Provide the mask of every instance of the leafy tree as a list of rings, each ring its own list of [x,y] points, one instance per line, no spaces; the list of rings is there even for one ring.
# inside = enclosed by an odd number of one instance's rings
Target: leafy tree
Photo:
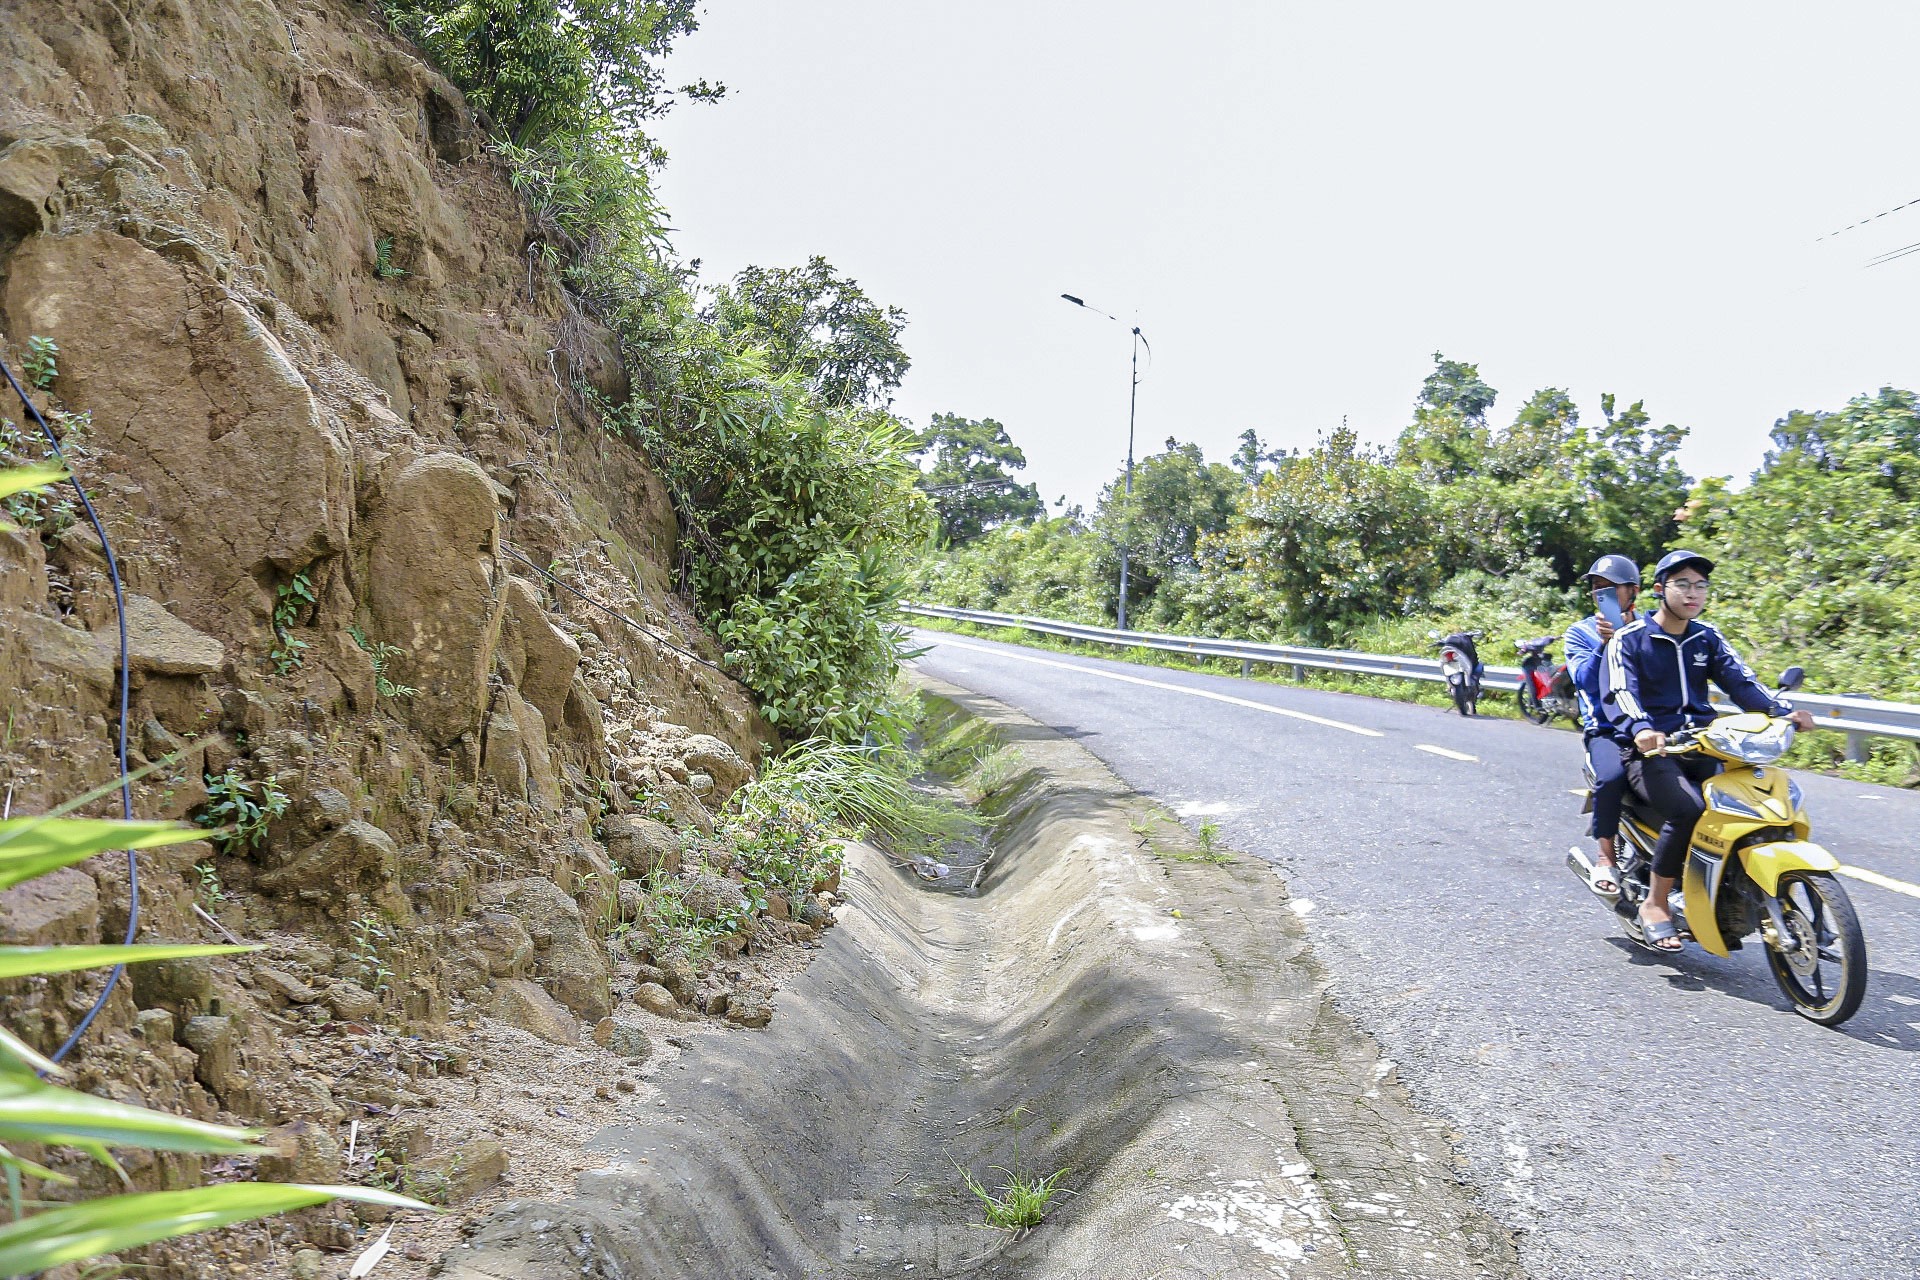
[[[1415,408],[1453,411],[1469,424],[1484,427],[1487,412],[1497,400],[1497,392],[1482,379],[1476,364],[1446,359],[1441,352],[1434,352],[1436,369],[1425,378]]]
[[[1123,481],[1117,480],[1104,489],[1093,527],[1117,569],[1117,551],[1122,544],[1128,547],[1130,564],[1129,607],[1150,600],[1160,583],[1178,569],[1194,567],[1197,541],[1203,534],[1223,532],[1232,520],[1243,484],[1239,475],[1228,465],[1206,462],[1200,446],[1167,437],[1164,451],[1141,459],[1135,466],[1131,496],[1125,492]]]
[[[952,414],[936,413],[929,427],[917,435],[917,456],[932,455],[932,465],[918,481],[939,514],[942,532],[949,543],[957,545],[973,541],[991,527],[1017,521],[1029,521],[1045,515],[1036,485],[1020,485],[1010,473],[1026,467],[1025,453],[1011,442],[1004,427],[994,419],[971,420]]]
[[[1766,667],[1798,661],[1808,668],[1810,687],[1908,697],[1920,690],[1920,651],[1910,641],[1920,626],[1920,396],[1887,387],[1856,398],[1838,413],[1789,413],[1772,430],[1775,448],[1745,490],[1704,485],[1695,493],[1681,539],[1717,561],[1711,617],[1754,648],[1749,657]]]
[[[1286,456],[1284,451],[1268,449],[1255,430],[1250,428],[1241,433],[1238,447],[1231,458],[1231,464],[1249,487],[1256,484],[1261,474],[1268,467],[1282,462]]]
[[[1589,522],[1583,543],[1575,543],[1571,557],[1576,574],[1602,554],[1620,552],[1645,565],[1655,561],[1677,531],[1676,515],[1688,498],[1689,480],[1677,461],[1677,452],[1686,437],[1685,429],[1671,424],[1654,426],[1641,400],[1616,413],[1614,394],[1602,395],[1603,425],[1590,440],[1582,440],[1576,456],[1576,477],[1586,499]]]
[[[853,278],[839,275],[825,258],[815,255],[801,268],[748,267],[715,293],[709,318],[737,348],[763,347],[773,374],[798,373],[826,405],[860,405],[884,409],[911,364],[898,339],[907,319],[901,308],[876,305]]]
[[[385,0],[384,13],[390,23],[422,47],[490,121],[494,132],[522,147],[604,131],[627,140],[634,158],[657,165],[665,156],[643,139],[642,124],[665,113],[674,101],[661,64],[675,40],[698,29],[696,0]],[[713,101],[724,95],[724,87],[700,82],[679,88],[691,100]]]
[[[1292,626],[1310,640],[1326,641],[1351,621],[1371,615],[1404,611],[1437,584],[1437,566],[1430,552],[1437,536],[1432,497],[1412,469],[1395,465],[1388,456],[1363,448],[1354,432],[1344,426],[1261,481],[1244,502],[1244,521],[1237,529],[1237,554],[1284,603]]]

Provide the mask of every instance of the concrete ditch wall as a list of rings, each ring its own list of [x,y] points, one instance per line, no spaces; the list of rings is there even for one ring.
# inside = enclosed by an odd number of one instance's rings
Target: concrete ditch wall
[[[1282,883],[1264,863],[1181,861],[1143,830],[1146,807],[1084,749],[1000,705],[948,686],[926,692],[987,723],[1003,748],[991,816],[995,856],[976,897],[934,893],[870,848],[851,854],[840,923],[809,970],[778,998],[780,1013],[768,1030],[707,1039],[663,1083],[666,1107],[605,1132],[595,1145],[608,1159],[566,1203],[514,1202],[495,1215],[444,1267],[456,1280],[529,1280],[547,1277],[976,1275],[1073,1277],[1330,1276],[1501,1276],[1518,1274],[1511,1242],[1452,1177],[1443,1134],[1413,1110],[1371,1044],[1334,1011]],[[997,1186],[993,1165],[1034,1177],[1070,1168],[1045,1224],[1019,1237],[984,1229],[958,1168]]]

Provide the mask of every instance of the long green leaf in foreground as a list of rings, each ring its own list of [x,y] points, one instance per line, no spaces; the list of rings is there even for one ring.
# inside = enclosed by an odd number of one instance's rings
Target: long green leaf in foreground
[[[134,1147],[147,1149],[220,1154],[260,1154],[263,1149],[254,1141],[257,1131],[214,1125],[160,1111],[129,1105],[46,1083],[27,1073],[0,1073],[0,1144],[18,1141],[90,1147]]]
[[[230,1183],[185,1190],[129,1194],[98,1199],[37,1213],[0,1228],[0,1276],[15,1276],[261,1217],[319,1204],[338,1198],[433,1212],[432,1207],[409,1197],[365,1187],[254,1183]]]
[[[33,489],[52,485],[68,478],[69,473],[61,467],[53,465],[31,465],[0,470],[0,499]]]
[[[258,946],[222,944],[98,944],[86,945],[41,947],[0,947],[0,979],[161,960],[244,953],[263,949]]]
[[[0,820],[0,890],[109,850],[149,848],[204,839],[209,833],[204,829],[171,822],[49,817],[31,817]]]

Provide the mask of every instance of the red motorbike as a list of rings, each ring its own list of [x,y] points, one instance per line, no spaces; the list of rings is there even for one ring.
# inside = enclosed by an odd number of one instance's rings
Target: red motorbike
[[[1550,648],[1561,638],[1555,634],[1532,640],[1515,642],[1522,658],[1518,697],[1521,714],[1534,724],[1545,724],[1555,716],[1563,716],[1577,723],[1579,716],[1576,692],[1567,664],[1563,661],[1555,662]]]

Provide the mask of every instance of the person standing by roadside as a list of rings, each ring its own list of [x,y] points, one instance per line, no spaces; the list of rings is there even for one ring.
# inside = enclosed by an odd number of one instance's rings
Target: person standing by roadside
[[[1625,555],[1608,554],[1595,561],[1585,578],[1599,611],[1576,621],[1563,635],[1569,673],[1575,685],[1584,745],[1593,779],[1591,835],[1598,843],[1589,884],[1593,892],[1610,900],[1620,894],[1614,853],[1622,803],[1627,786],[1626,759],[1631,743],[1620,737],[1601,707],[1601,677],[1606,643],[1633,617],[1641,580],[1638,566]]]

